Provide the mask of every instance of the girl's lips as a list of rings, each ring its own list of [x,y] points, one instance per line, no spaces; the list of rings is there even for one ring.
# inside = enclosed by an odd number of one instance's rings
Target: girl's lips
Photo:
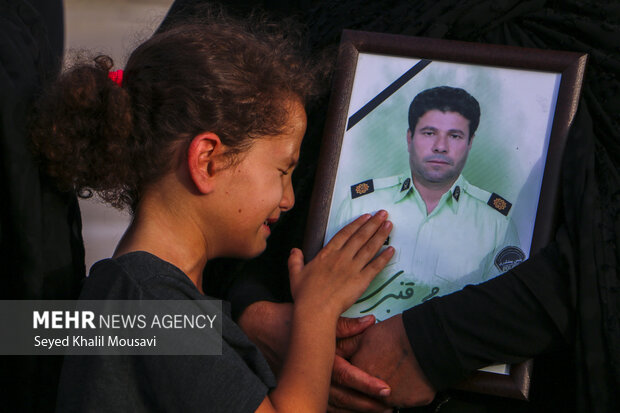
[[[269,218],[263,222],[263,226],[269,234],[270,232],[271,234],[271,226],[279,219],[275,218]]]
[[[267,235],[270,235],[271,234],[271,230],[268,224],[267,223],[263,223],[262,228],[263,226],[263,228],[267,233]]]

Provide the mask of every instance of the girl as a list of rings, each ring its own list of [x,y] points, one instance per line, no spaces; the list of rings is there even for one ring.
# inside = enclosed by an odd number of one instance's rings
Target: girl
[[[202,299],[202,274],[207,261],[216,257],[254,257],[263,251],[273,223],[295,203],[290,176],[297,162],[306,124],[304,104],[314,91],[317,76],[283,34],[248,29],[239,23],[222,20],[206,24],[178,26],[151,38],[132,52],[121,79],[119,72],[110,77],[111,60],[104,57],[95,58],[95,65],[79,65],[63,75],[41,102],[31,137],[49,172],[62,187],[76,190],[83,195],[94,189],[111,205],[130,208],[134,218],[111,258],[95,264],[83,286],[81,299]],[[335,328],[338,315],[350,306],[394,253],[390,247],[374,258],[392,228],[383,210],[374,216],[364,215],[338,233],[314,260],[305,265],[301,251],[293,248],[289,260],[291,288],[295,303],[289,354],[277,384],[264,359],[226,313],[223,322],[223,348],[221,356],[113,356],[67,357],[61,378],[58,411],[118,411],[325,412],[335,345]]]

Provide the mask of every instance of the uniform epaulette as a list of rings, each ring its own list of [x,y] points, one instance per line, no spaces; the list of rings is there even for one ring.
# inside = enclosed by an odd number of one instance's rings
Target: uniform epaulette
[[[370,193],[374,192],[374,185],[373,178],[365,181],[355,184],[351,186],[351,198],[354,199],[364,195],[370,194]]]
[[[488,200],[487,204],[505,216],[507,216],[511,208],[512,204],[502,197],[495,193],[492,193]]]
[[[360,182],[350,186],[351,192],[351,198],[353,199],[372,193],[376,190],[397,186],[401,186],[404,184],[402,182],[404,178],[401,176],[391,176],[391,177],[372,179]]]
[[[472,196],[483,202],[484,202],[492,208],[504,215],[507,216],[512,206],[512,204],[504,198],[499,195],[495,193],[491,193],[478,187],[474,186],[470,184],[464,189]]]

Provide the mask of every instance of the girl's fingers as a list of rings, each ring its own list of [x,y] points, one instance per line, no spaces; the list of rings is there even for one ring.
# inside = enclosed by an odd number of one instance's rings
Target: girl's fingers
[[[373,235],[358,251],[354,258],[359,261],[365,266],[377,253],[384,244],[394,225],[389,221],[384,221],[379,228]]]
[[[325,247],[330,247],[338,250],[342,248],[347,242],[367,221],[371,219],[371,214],[363,214],[352,222],[341,229],[329,242]]]
[[[367,265],[360,273],[363,277],[369,283],[386,265],[393,256],[395,251],[393,246],[387,248]]]
[[[343,250],[349,252],[351,257],[356,256],[359,250],[363,248],[376,233],[387,218],[387,212],[384,210],[380,210],[357,230],[348,240],[343,247]],[[364,266],[367,263],[363,263]]]

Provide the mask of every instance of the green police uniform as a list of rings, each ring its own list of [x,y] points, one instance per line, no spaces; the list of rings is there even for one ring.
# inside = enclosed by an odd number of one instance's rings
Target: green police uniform
[[[395,255],[362,296],[344,315],[351,316],[374,314],[380,320],[401,312],[434,296],[446,294],[460,289],[467,284],[482,282],[506,271],[526,258],[520,247],[516,229],[508,214],[512,204],[497,194],[492,194],[471,184],[461,175],[430,214],[426,214],[426,206],[408,174],[386,178],[369,180],[351,186],[351,193],[328,224],[327,241],[341,228],[363,213],[386,209],[394,227],[386,244],[395,247]]]

